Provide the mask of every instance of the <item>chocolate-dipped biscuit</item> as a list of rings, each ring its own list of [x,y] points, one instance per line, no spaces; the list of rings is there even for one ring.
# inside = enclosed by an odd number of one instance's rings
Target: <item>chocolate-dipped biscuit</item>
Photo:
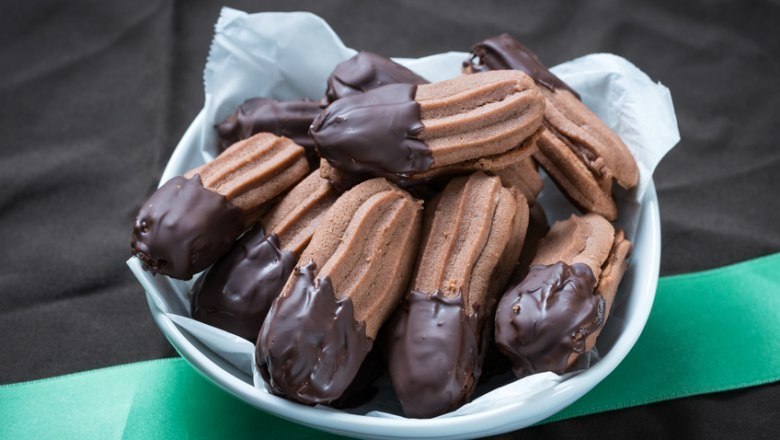
[[[190,279],[192,275],[205,269],[231,248],[235,239],[245,228],[243,211],[223,196],[204,187],[198,174],[189,179],[181,176],[174,177],[158,189],[142,206],[134,222],[131,243],[131,252],[141,260],[144,268],[154,273],[162,273],[178,279]]]
[[[292,271],[297,260],[294,254],[280,248],[279,241],[275,234],[267,235],[259,222],[254,229],[249,231],[194,284],[192,291],[192,307],[191,314],[194,319],[237,335],[252,342],[256,341],[259,330],[272,302],[276,297]]]
[[[199,278],[192,291],[192,318],[232,333],[254,342],[273,301],[281,291],[297,261],[327,211],[337,198],[335,189],[314,171],[283,197],[258,223],[255,227],[244,235],[229,252],[213,265],[206,274]]]
[[[235,144],[214,160],[168,182],[158,189],[142,206],[134,222],[130,251],[141,260],[145,269],[180,279],[189,279],[212,264],[229,250],[235,239],[255,221],[269,202],[301,180],[309,171],[303,148],[286,139],[267,133],[262,133]]]
[[[573,216],[567,220],[555,223],[541,243],[527,275],[519,284],[508,290],[500,300],[495,319],[495,333],[497,346],[512,362],[514,373],[519,377],[546,371],[551,371],[560,374],[570,369],[581,355],[593,347],[610,311],[618,285],[627,267],[627,257],[632,246],[620,229],[616,232],[607,220],[595,214],[588,214],[581,217]]]
[[[408,294],[391,322],[388,357],[390,377],[406,416],[418,418],[437,416],[454,409],[468,401],[474,390],[480,375],[486,347],[487,327],[491,319],[496,295],[502,288],[520,252],[528,220],[528,206],[524,196],[515,190],[502,186],[500,179],[477,172],[468,177],[459,177],[452,180],[441,194],[426,207],[423,240],[414,275]]]
[[[384,85],[401,83],[418,85],[429,83],[426,80],[405,67],[385,57],[371,52],[361,51],[354,56],[338,64],[327,80],[327,90],[322,105],[326,106],[336,100],[344,97],[362,93]]]
[[[258,369],[273,393],[307,404],[328,403],[338,399],[352,381],[375,340],[378,330],[397,304],[408,281],[419,242],[422,216],[422,204],[385,180],[380,178],[363,182],[341,196],[327,213],[278,298],[274,302],[261,329],[257,344],[256,360]]]
[[[313,123],[310,132],[320,156],[336,169],[353,176],[382,176],[406,186],[420,183],[437,176],[477,170],[496,170],[520,161],[533,154],[544,111],[544,98],[528,75],[515,71],[496,71],[463,76],[449,80],[423,85],[397,84],[387,85],[361,94],[342,98],[329,105]]]
[[[227,200],[240,208],[245,214],[247,224],[251,224],[268,208],[268,204],[303,179],[311,170],[306,161],[304,149],[289,139],[268,133],[259,133],[233,145],[213,160],[185,174],[188,178],[196,174],[200,175],[204,187],[224,196]]]
[[[496,69],[516,69],[528,73],[540,87],[546,101],[544,120],[545,130],[537,141],[538,151],[534,153],[534,157],[558,185],[569,199],[581,210],[599,214],[612,221],[617,218],[617,207],[612,196],[613,180],[624,188],[635,187],[638,182],[638,170],[635,160],[622,140],[579,100],[579,96],[567,85],[547,69],[533,52],[506,33],[477,44],[472,49],[472,57],[463,64],[466,72],[481,72]]]
[[[430,191],[437,192],[435,188],[445,186],[452,176],[468,174],[478,171],[509,175],[517,174],[515,170],[507,171],[517,165],[520,169],[524,168],[523,162],[530,162],[535,164],[529,154],[536,150],[535,142],[543,130],[539,130],[524,141],[522,146],[506,153],[469,160],[428,173],[419,174],[413,179],[397,177],[397,184],[413,194],[417,197],[421,197],[418,193],[422,194],[426,200]],[[345,191],[360,182],[370,177],[370,173],[355,173],[334,168],[326,159],[321,159],[319,168],[321,176],[327,179],[340,191]],[[534,191],[535,184],[533,175],[529,175],[523,183],[524,187],[518,187],[523,193]],[[510,186],[517,182],[509,181]]]
[[[246,139],[257,133],[266,132],[289,138],[306,150],[307,159],[312,167],[318,166],[319,159],[314,148],[314,144],[308,133],[310,125],[322,110],[319,103],[308,99],[289,101],[282,101],[261,97],[246,100],[227,118],[222,122],[215,125],[218,137],[218,146],[220,153],[238,141]]]
[[[464,73],[474,73],[498,70],[519,70],[533,78],[537,84],[550,90],[565,90],[579,99],[579,95],[558,77],[551,73],[547,67],[541,62],[536,54],[507,33],[490,38],[476,44],[472,48],[470,58],[463,62]]]

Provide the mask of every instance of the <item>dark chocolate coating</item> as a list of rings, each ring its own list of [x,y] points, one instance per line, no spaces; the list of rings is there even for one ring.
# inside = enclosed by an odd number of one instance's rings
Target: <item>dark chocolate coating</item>
[[[256,360],[258,369],[273,393],[307,404],[326,404],[339,398],[353,381],[360,367],[373,345],[373,341],[365,335],[365,323],[355,322],[352,301],[348,298],[336,300],[329,277],[318,278],[316,284],[314,278],[315,264],[311,262],[294,270],[292,277],[293,286],[289,294],[276,298],[261,329],[257,344]]]
[[[230,250],[235,240],[244,229],[244,216],[240,208],[232,204],[222,195],[204,188],[199,175],[189,179],[179,176],[172,178],[155,192],[143,205],[134,221],[131,243],[131,253],[142,260],[145,269],[183,280],[189,279],[195,274],[205,269]]]
[[[340,397],[330,403],[331,408],[348,409],[359,407],[367,403],[378,394],[379,389],[375,384],[378,379],[387,372],[387,367],[382,356],[381,351],[375,344],[373,348],[366,357],[353,380]]]
[[[492,70],[505,70],[509,69],[522,71],[532,77],[537,84],[545,87],[552,91],[559,89],[567,90],[579,99],[579,95],[558,77],[551,73],[547,67],[543,65],[535,53],[506,33],[487,39],[477,44],[472,47],[472,55],[470,59],[464,62],[464,66],[470,66],[474,72],[480,72]]]
[[[405,67],[385,57],[369,52],[362,51],[345,61],[338,64],[327,80],[326,94],[323,103],[323,107],[338,99],[371,90],[384,85],[401,83],[419,85],[428,83],[426,80]]]
[[[218,142],[219,152],[223,151],[236,142],[250,137],[255,134],[262,132],[268,132],[289,138],[306,150],[308,160],[316,165],[317,159],[313,141],[308,134],[310,125],[322,110],[319,103],[311,100],[287,101],[280,101],[261,97],[248,99],[238,107],[236,111],[221,123],[215,126],[218,134]]]
[[[420,418],[434,417],[455,409],[468,401],[479,379],[486,345],[482,339],[483,320],[475,312],[467,313],[461,296],[445,297],[436,292],[429,294],[412,291],[396,313],[389,342],[389,370],[395,392],[407,417]]]
[[[197,320],[237,335],[254,343],[257,339],[260,329],[273,301],[281,291],[296,263],[297,259],[293,253],[279,249],[278,237],[274,234],[266,235],[262,225],[258,224],[238,241],[229,252],[210,268],[206,274],[199,278],[192,291],[192,317]]]
[[[511,360],[516,377],[520,377],[541,372],[550,371],[560,374],[566,371],[571,353],[584,353],[586,338],[602,326],[604,320],[605,302],[602,296],[594,293],[596,280],[589,266],[582,263],[576,263],[570,266],[562,262],[551,265],[532,265],[528,274],[522,282],[507,292],[500,300],[495,319],[495,334],[498,347]]]
[[[318,153],[336,168],[349,173],[364,175],[387,177],[395,181],[429,169],[433,162],[431,151],[426,144],[415,137],[424,129],[420,119],[420,106],[414,99],[417,85],[391,84],[361,94],[339,99],[326,108],[311,126],[310,134],[316,144]]]

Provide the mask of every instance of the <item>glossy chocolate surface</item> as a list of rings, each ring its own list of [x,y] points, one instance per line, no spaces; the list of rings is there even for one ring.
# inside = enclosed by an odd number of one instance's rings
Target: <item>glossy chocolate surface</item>
[[[389,350],[389,369],[395,392],[407,417],[426,418],[438,416],[458,407],[468,400],[480,376],[485,344],[481,340],[481,325],[476,313],[466,313],[461,295],[446,297],[436,292],[429,294],[412,291],[399,309],[394,321]]]
[[[262,132],[268,132],[289,138],[306,150],[307,158],[314,166],[318,162],[313,141],[308,134],[310,125],[322,110],[319,103],[311,100],[281,101],[260,97],[248,99],[238,107],[234,113],[221,123],[215,126],[218,136],[218,146],[220,153],[236,142],[250,137],[255,134]]]
[[[401,83],[418,85],[427,83],[427,81],[407,68],[383,56],[369,52],[362,51],[351,58],[338,64],[328,79],[326,95],[322,105],[327,105],[338,99],[368,91],[384,85]]]
[[[144,268],[154,273],[161,273],[178,279],[187,280],[197,273],[205,269],[227,252],[244,229],[244,216],[241,210],[230,202],[222,195],[204,188],[199,175],[189,179],[179,176],[173,178],[157,190],[142,206],[134,222],[131,243],[131,252],[143,261]]]
[[[589,266],[582,263],[576,263],[570,266],[562,262],[549,265],[533,265],[522,282],[507,292],[500,300],[495,319],[495,331],[497,347],[510,358],[516,376],[521,377],[539,372],[550,371],[560,374],[568,368],[571,354],[585,352],[585,338],[602,326],[604,320],[605,302],[603,297],[594,293],[596,280]]]
[[[433,162],[431,151],[424,142],[415,137],[424,129],[420,117],[420,106],[414,99],[417,86],[405,84],[391,84],[367,92],[340,99],[332,104],[313,122],[310,133],[316,144],[319,154],[337,169],[351,173],[388,177],[396,181],[412,174],[422,172],[430,168]]]
[[[511,69],[523,71],[534,79],[536,83],[545,87],[552,91],[559,89],[567,90],[579,99],[578,94],[559,78],[550,72],[548,68],[542,63],[534,52],[508,34],[505,33],[480,42],[472,47],[472,57],[463,64],[475,72]]]
[[[273,301],[281,291],[295,265],[297,258],[291,252],[280,250],[278,240],[275,234],[266,235],[262,227],[258,224],[238,241],[228,254],[223,257],[205,274],[199,278],[192,291],[192,317],[197,320],[240,336],[254,343],[257,339],[260,329]]]
[[[349,298],[336,300],[329,277],[314,278],[315,267],[312,262],[293,270],[291,291],[274,302],[259,335],[256,356],[258,370],[269,385],[272,392],[293,400],[308,404],[329,403],[339,398],[355,378],[360,367],[373,344],[372,340],[366,336],[364,323],[355,322],[352,302]]]

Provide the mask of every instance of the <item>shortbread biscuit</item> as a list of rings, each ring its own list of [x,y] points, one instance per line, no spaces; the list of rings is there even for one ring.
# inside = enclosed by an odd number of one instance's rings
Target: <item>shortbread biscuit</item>
[[[272,392],[306,404],[329,403],[339,398],[353,379],[376,338],[379,328],[396,306],[409,279],[419,243],[422,218],[422,204],[385,180],[377,178],[362,183],[340,197],[329,210],[302,256],[282,292],[274,302],[261,329],[257,344],[256,365]]]
[[[303,148],[289,140],[267,133],[262,133],[235,144],[214,160],[181,176],[172,179],[157,190],[142,207],[134,223],[130,251],[141,260],[145,269],[180,279],[189,279],[212,264],[229,250],[238,236],[256,221],[270,202],[301,180],[310,170],[305,158]]]
[[[267,231],[278,236],[282,248],[300,256],[306,247],[328,211],[338,198],[338,193],[328,181],[320,177],[318,171],[315,170],[293,188],[260,219]]]
[[[254,342],[273,301],[281,291],[296,263],[327,211],[337,198],[336,190],[315,171],[283,197],[258,223],[255,227],[244,235],[228,253],[217,261],[197,282],[192,290],[192,318],[232,333]]]
[[[248,138],[257,133],[266,132],[289,138],[306,150],[307,158],[312,166],[316,167],[319,161],[315,150],[313,141],[308,134],[309,127],[322,110],[318,102],[307,100],[281,101],[268,98],[259,97],[249,99],[242,103],[233,114],[215,126],[218,137],[218,148],[221,153],[235,143]]]
[[[518,71],[497,71],[459,77],[437,83],[420,85],[396,84],[383,86],[365,93],[340,99],[329,105],[313,123],[310,132],[320,156],[340,171],[357,176],[382,176],[406,186],[422,182],[440,175],[462,173],[469,170],[503,168],[526,158],[535,152],[534,137],[540,129],[544,111],[544,98],[530,77]],[[506,155],[512,160],[503,160]]]
[[[546,130],[537,142],[538,150],[534,156],[571,201],[584,212],[594,212],[614,221],[619,213],[611,192],[613,181],[625,188],[631,188],[637,185],[639,176],[635,160],[622,140],[580,101],[577,94],[544,66],[533,52],[506,33],[479,43],[472,48],[472,57],[464,63],[464,72],[480,72],[498,69],[517,69],[529,74],[537,83],[546,100],[544,123]]]
[[[497,293],[503,286],[520,253],[528,220],[528,206],[524,196],[515,190],[502,186],[500,178],[477,172],[468,177],[456,177],[426,208],[423,240],[412,284],[389,329],[389,370],[395,392],[407,417],[433,417],[454,409],[468,401],[480,376],[486,345],[486,324],[490,321]]]
[[[622,230],[616,231],[606,219],[595,214],[588,214],[581,217],[573,216],[567,220],[555,223],[542,241],[527,275],[519,284],[508,290],[500,300],[495,319],[495,333],[497,346],[512,362],[514,372],[519,377],[546,371],[551,371],[560,374],[570,369],[582,354],[592,349],[612,306],[618,285],[627,267],[627,259],[631,247]]]
[[[550,72],[548,68],[541,63],[536,54],[507,33],[495,36],[474,45],[471,51],[470,58],[463,62],[463,73],[475,73],[498,70],[519,70],[530,76],[538,84],[542,87],[551,90],[566,90],[579,99],[578,94],[559,78]]]
[[[398,178],[396,183],[413,193],[430,184],[436,186],[442,181],[447,182],[452,176],[468,174],[479,171],[506,175],[508,187],[518,184],[517,190],[530,195],[535,192],[537,185],[543,184],[537,172],[522,177],[522,181],[518,181],[517,171],[527,169],[523,162],[536,166],[531,155],[537,151],[536,143],[543,130],[539,130],[524,141],[522,145],[505,153],[477,158],[416,174],[413,179]],[[322,177],[328,179],[339,191],[345,191],[360,182],[368,178],[371,174],[363,173],[354,173],[333,167],[326,159],[321,159],[319,171]],[[515,170],[516,166],[520,170]]]
[[[401,83],[418,85],[429,83],[426,80],[405,67],[381,55],[365,51],[361,51],[354,56],[338,64],[327,80],[327,86],[325,97],[322,102],[323,107],[338,99],[368,91],[384,85]]]
[[[226,150],[215,159],[185,174],[187,178],[199,175],[205,188],[224,196],[227,200],[242,210],[247,216],[247,223],[253,223],[261,209],[267,207],[267,203],[282,194],[309,174],[310,168],[306,162],[304,149],[289,139],[269,133],[260,133],[235,144]]]

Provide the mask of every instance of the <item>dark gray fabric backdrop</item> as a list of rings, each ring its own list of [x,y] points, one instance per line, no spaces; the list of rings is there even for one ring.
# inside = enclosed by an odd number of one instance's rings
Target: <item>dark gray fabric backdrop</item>
[[[0,333],[0,383],[22,381],[117,364],[176,355],[152,322],[142,291],[126,267],[131,222],[142,201],[152,192],[170,152],[203,103],[202,72],[212,32],[222,1],[42,2],[3,1],[0,7]],[[656,170],[663,229],[662,275],[710,268],[780,251],[780,152],[775,135],[780,118],[780,5],[776,2],[726,2],[530,1],[482,2],[232,1],[222,0],[231,6],[254,12],[268,10],[310,10],[325,18],[349,46],[393,56],[418,56],[449,50],[467,50],[474,42],[507,30],[531,47],[550,65],[588,53],[606,51],[624,56],[671,89],[683,140]],[[690,438],[773,437],[779,432],[780,384],[620,410],[535,428],[511,436],[608,438],[681,436]]]

